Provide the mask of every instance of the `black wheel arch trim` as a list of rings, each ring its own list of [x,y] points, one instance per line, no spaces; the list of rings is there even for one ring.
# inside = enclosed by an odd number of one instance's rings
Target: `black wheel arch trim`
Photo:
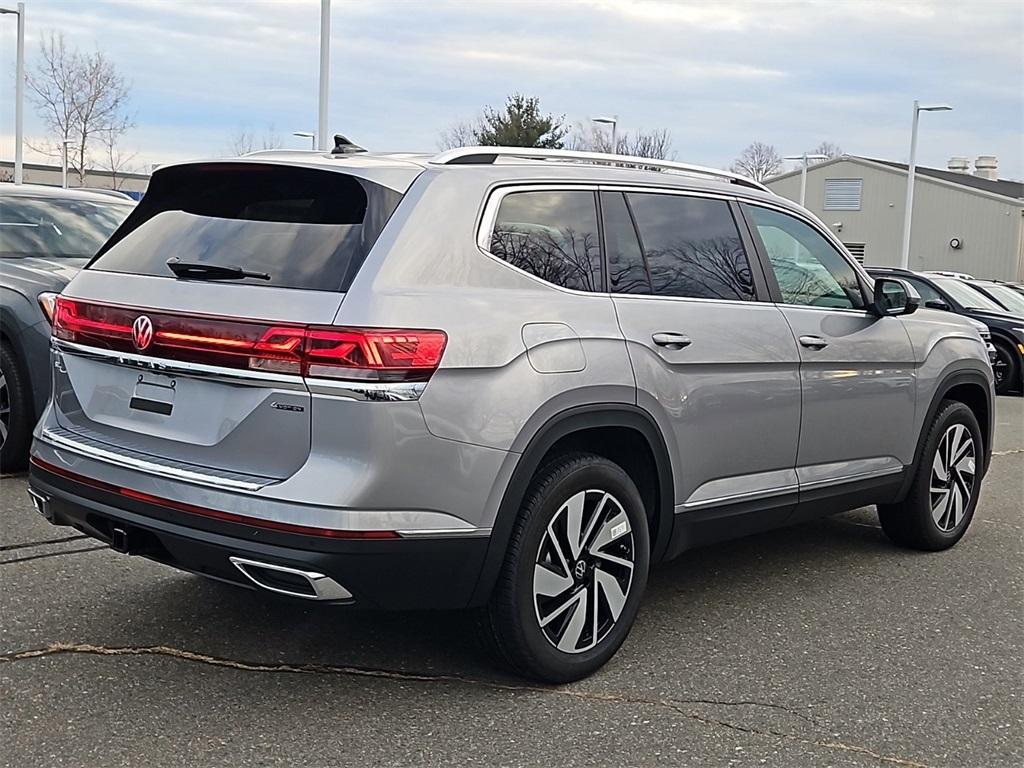
[[[670,456],[662,434],[653,416],[643,409],[631,404],[610,403],[576,406],[558,413],[545,422],[532,437],[520,457],[503,494],[492,529],[488,550],[470,604],[478,607],[488,601],[503,563],[513,527],[529,485],[544,456],[557,441],[573,433],[599,427],[621,427],[633,429],[645,438],[654,457],[658,489],[659,509],[655,511],[657,518],[658,534],[651,552],[650,563],[655,563],[663,558],[671,538],[674,519],[674,489]]]
[[[984,393],[988,408],[988,424],[980,424],[985,442],[982,453],[983,464],[980,476],[984,476],[991,461],[995,414],[995,403],[988,381],[980,371],[972,370],[960,370],[949,373],[942,379],[933,396],[921,426],[913,461],[913,471],[907,472],[897,498],[902,500],[909,491],[921,462],[924,446],[929,429],[942,403],[952,388],[965,384],[977,385]]]

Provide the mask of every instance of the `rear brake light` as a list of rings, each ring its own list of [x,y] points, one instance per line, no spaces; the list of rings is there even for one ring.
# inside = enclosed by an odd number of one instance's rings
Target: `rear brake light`
[[[291,374],[309,377],[372,381],[427,381],[439,365],[447,340],[445,332],[434,330],[379,329],[303,326],[279,326],[255,322],[201,318],[82,302],[61,296],[56,299],[54,334],[60,339],[155,357],[230,367]],[[136,321],[144,315],[151,321],[151,337],[138,336],[132,332]]]
[[[51,292],[41,292],[37,298],[40,306],[48,322],[53,325],[56,301],[58,294]]]

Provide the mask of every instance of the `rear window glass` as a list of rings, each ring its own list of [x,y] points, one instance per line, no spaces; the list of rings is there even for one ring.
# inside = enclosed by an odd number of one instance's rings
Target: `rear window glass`
[[[269,280],[248,277],[230,282],[247,282],[278,287],[317,290],[346,290],[401,198],[400,192],[338,172],[253,164],[207,164],[176,167],[157,174],[145,198],[92,264],[91,269],[175,278],[167,264],[169,260],[241,269],[269,275]]]
[[[46,256],[50,257],[85,258],[91,257],[132,210],[132,204],[42,197],[38,198],[13,196],[0,197],[0,257]]]

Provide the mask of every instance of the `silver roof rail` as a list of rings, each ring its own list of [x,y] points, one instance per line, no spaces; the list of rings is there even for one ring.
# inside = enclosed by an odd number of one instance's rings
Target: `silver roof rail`
[[[501,156],[529,160],[580,162],[673,172],[685,175],[724,180],[766,192],[772,191],[761,183],[736,173],[697,165],[635,156],[567,150],[488,146],[477,146],[447,150],[431,158],[429,163],[440,165],[475,164],[492,164]]]

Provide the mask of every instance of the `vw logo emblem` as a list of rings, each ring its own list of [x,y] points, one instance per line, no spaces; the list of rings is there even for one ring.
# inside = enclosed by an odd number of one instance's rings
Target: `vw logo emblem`
[[[577,579],[582,579],[586,572],[586,564],[582,559],[575,564],[574,570],[574,574]]]
[[[136,348],[141,351],[146,349],[152,342],[154,333],[152,321],[148,316],[142,315],[135,320],[132,327],[132,332],[133,342]]]

